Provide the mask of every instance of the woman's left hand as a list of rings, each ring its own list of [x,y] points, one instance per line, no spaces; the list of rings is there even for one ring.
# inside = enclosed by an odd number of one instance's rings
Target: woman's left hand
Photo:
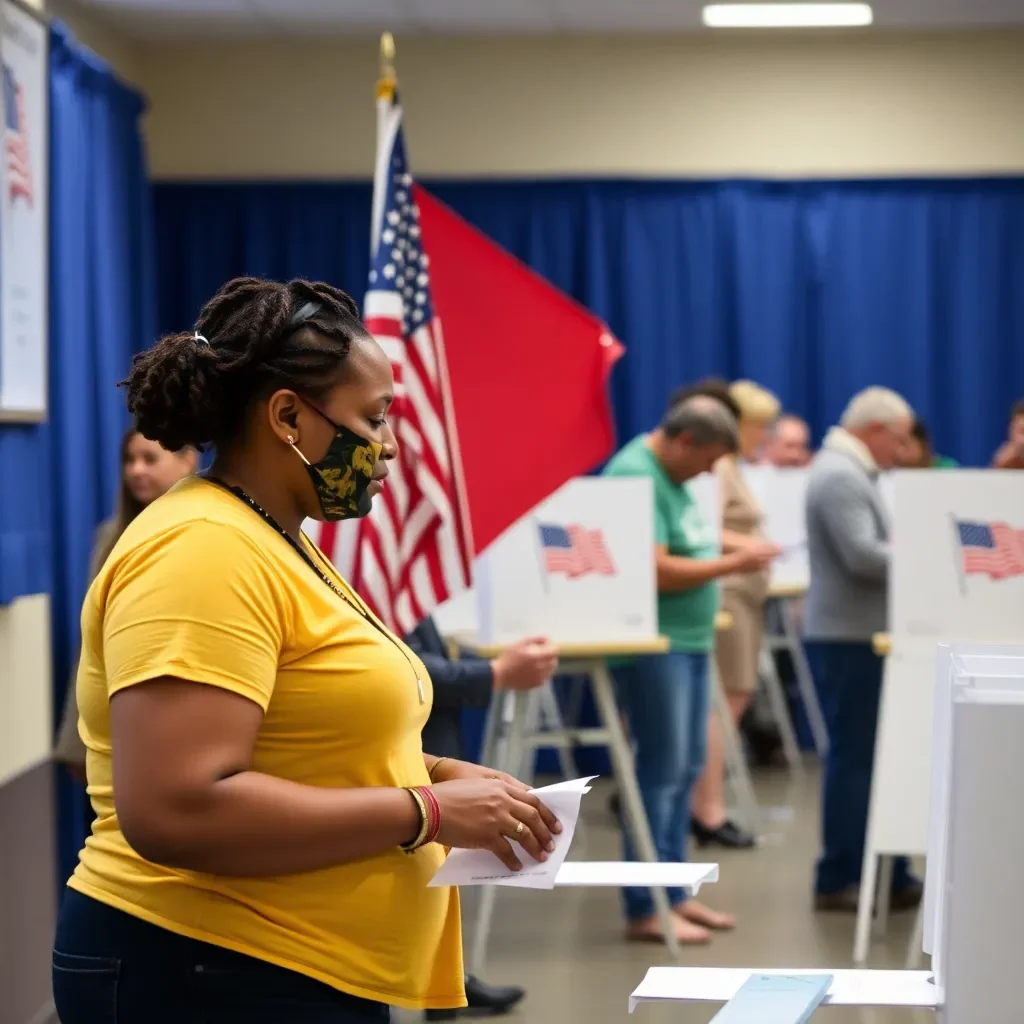
[[[431,774],[431,782],[436,783],[465,779],[475,779],[482,778],[497,779],[524,790],[529,788],[523,783],[506,773],[483,766],[451,758],[442,758],[437,763]]]

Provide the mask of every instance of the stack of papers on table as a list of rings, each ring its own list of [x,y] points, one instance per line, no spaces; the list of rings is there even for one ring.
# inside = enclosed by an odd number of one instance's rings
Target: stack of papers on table
[[[832,982],[821,1005],[878,1006],[895,1006],[913,1008],[935,1008],[938,1004],[938,994],[931,971],[869,970],[814,970],[786,968],[764,969],[652,967],[630,998],[629,1007],[631,1013],[640,1002],[694,1001],[699,1002],[728,1002],[752,974],[805,975],[832,974]]]

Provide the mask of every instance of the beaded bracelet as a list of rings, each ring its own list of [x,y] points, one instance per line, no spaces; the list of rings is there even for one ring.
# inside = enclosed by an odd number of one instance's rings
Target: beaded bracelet
[[[427,836],[424,840],[424,845],[435,842],[438,837],[441,826],[441,813],[439,803],[430,786],[419,787],[419,791],[427,806],[429,818],[429,824]]]

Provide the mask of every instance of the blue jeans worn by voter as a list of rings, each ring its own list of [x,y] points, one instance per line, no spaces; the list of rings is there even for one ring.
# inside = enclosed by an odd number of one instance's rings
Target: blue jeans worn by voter
[[[387,1005],[344,994],[311,978],[261,960],[180,936],[69,889],[65,893],[58,923],[52,965],[54,1001],[61,1024],[349,1024],[386,1024],[390,1017]]]
[[[808,659],[828,729],[829,751],[825,764],[822,791],[822,855],[817,865],[815,891],[821,894],[837,893],[860,884],[869,807],[877,725],[883,676],[883,659],[875,654],[869,642],[818,642],[806,643]],[[907,857],[894,859],[892,888],[898,891],[914,883]]]
[[[703,770],[706,755],[709,696],[708,654],[672,651],[664,655],[644,656],[615,669],[614,673],[620,705],[626,716],[634,747],[636,775],[659,861],[675,862],[686,861],[686,845],[690,827],[690,792]],[[650,891],[645,888],[627,888],[622,891],[628,920],[640,921],[656,912]],[[627,827],[623,827],[625,861],[639,859]],[[672,905],[680,905],[686,898],[684,890],[672,888],[667,891]]]

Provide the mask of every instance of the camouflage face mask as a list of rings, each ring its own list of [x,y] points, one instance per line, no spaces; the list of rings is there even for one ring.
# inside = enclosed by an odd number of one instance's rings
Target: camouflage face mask
[[[383,449],[381,444],[364,438],[348,428],[335,423],[315,406],[310,406],[333,426],[336,432],[323,458],[312,464],[294,444],[294,449],[304,461],[318,498],[324,520],[329,522],[362,517],[370,512],[372,499],[366,492]]]

